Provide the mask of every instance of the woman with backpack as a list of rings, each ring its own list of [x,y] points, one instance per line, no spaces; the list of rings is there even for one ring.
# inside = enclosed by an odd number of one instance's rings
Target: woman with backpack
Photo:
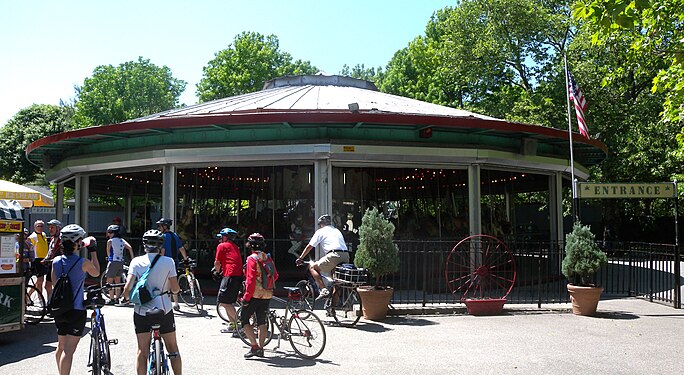
[[[78,225],[72,224],[64,227],[60,233],[61,247],[64,255],[55,257],[52,264],[52,279],[55,283],[51,297],[51,308],[53,300],[71,300],[71,308],[63,307],[50,312],[54,318],[58,336],[58,346],[55,354],[59,375],[68,375],[71,369],[74,353],[83,333],[86,322],[86,310],[83,303],[84,285],[86,274],[96,277],[101,273],[96,251],[88,250],[88,259],[80,258],[79,251],[82,245],[82,241],[86,236],[85,230]]]
[[[263,236],[258,233],[253,233],[247,239],[246,248],[250,249],[252,253],[246,260],[246,273],[245,290],[242,300],[242,307],[240,319],[246,335],[250,342],[251,348],[243,357],[250,358],[254,356],[264,357],[264,344],[267,333],[267,316],[275,282],[278,278],[278,274],[271,256],[263,252],[266,244]],[[254,330],[248,319],[255,313],[258,327],[258,344],[254,334]]]

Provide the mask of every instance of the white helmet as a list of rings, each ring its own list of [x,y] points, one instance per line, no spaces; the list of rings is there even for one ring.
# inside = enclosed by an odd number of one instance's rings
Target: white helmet
[[[66,226],[61,230],[60,235],[60,241],[70,241],[75,243],[79,243],[82,239],[86,237],[87,233],[83,228],[76,224],[71,224]]]

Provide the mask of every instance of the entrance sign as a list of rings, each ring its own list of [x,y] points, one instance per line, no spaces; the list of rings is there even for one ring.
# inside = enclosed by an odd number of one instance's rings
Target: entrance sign
[[[675,183],[670,182],[664,183],[578,183],[579,198],[675,198],[676,194]]]

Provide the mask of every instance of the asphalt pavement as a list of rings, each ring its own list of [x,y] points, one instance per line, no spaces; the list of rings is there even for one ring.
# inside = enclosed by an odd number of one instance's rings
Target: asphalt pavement
[[[572,316],[569,305],[544,305],[540,308],[526,305],[506,305],[502,315],[481,317],[468,316],[462,306],[442,306],[438,309],[424,309],[425,315],[405,315],[403,310],[395,310],[396,315],[377,322],[361,319],[355,328],[338,327],[331,324],[326,325],[327,340],[325,349],[318,359],[308,360],[297,357],[288,342],[281,342],[280,348],[275,349],[276,339],[267,348],[265,358],[245,360],[242,356],[248,349],[241,341],[219,332],[224,325],[216,315],[213,297],[207,297],[205,313],[184,306],[176,316],[178,338],[185,374],[253,373],[344,374],[392,373],[401,374],[598,374],[681,374],[684,370],[684,311],[660,304],[632,298],[600,301],[597,317]],[[0,370],[2,374],[57,374],[54,354],[56,346],[56,331],[51,320],[18,332],[0,334]],[[114,375],[134,374],[135,342],[131,307],[105,306],[104,311],[110,338],[118,338],[119,344],[111,348]],[[88,374],[87,364],[89,340],[87,327],[76,353],[71,374]],[[327,322],[324,311],[317,311],[317,315]]]

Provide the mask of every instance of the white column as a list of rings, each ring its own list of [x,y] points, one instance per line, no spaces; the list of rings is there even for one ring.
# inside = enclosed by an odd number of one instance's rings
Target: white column
[[[76,189],[75,194],[75,218],[74,223],[78,224],[87,231],[89,231],[88,224],[88,216],[89,208],[88,204],[89,192],[89,176],[77,175],[75,181],[75,185]]]
[[[176,167],[173,165],[165,165],[163,168],[163,177],[162,200],[162,216],[176,221],[175,215],[176,203]]]
[[[312,223],[314,229],[318,229],[316,222],[319,217],[324,214],[332,214],[332,185],[329,180],[332,174],[330,160],[326,158],[326,159],[317,159],[314,164],[314,196],[315,212],[314,223]],[[322,256],[320,248],[316,249],[315,259],[319,259]]]
[[[564,236],[563,229],[563,223],[562,192],[562,173],[555,173],[549,177],[549,206],[550,228],[550,237],[551,241],[558,241],[563,240]]]
[[[468,166],[468,183],[469,205],[469,225],[470,235],[482,234],[481,221],[481,198],[480,165],[473,164]]]
[[[57,183],[56,186],[56,192],[55,196],[53,200],[55,205],[56,219],[63,223],[65,222],[64,217],[64,183]]]

